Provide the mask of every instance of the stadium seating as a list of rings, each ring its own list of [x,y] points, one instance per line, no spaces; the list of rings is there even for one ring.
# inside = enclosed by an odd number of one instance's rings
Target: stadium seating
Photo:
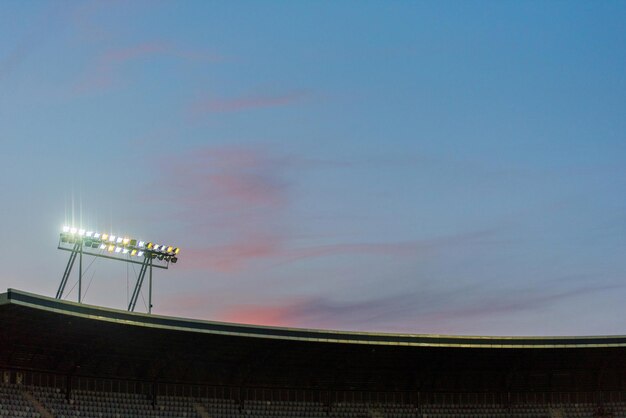
[[[318,418],[327,418],[326,408],[320,403],[300,402],[282,402],[260,401],[249,400],[244,402],[242,412],[242,416],[249,418],[277,417]]]
[[[507,418],[510,416],[507,408],[502,405],[487,404],[483,405],[425,405],[420,408],[421,417],[426,418],[495,418]]]
[[[199,417],[192,405],[176,399],[162,397],[160,405],[153,406],[151,400],[145,396],[137,394],[97,392],[91,391],[74,391],[70,400],[66,400],[64,395],[58,389],[31,387],[30,389],[38,400],[56,417],[66,418],[73,417],[118,418],[194,418]]]
[[[22,391],[17,387],[4,383],[0,385],[0,417],[22,418],[40,418],[40,414],[36,411],[34,407],[23,395]]]
[[[376,412],[379,412],[383,417],[388,418],[414,418],[419,410],[414,405],[401,404],[385,403],[387,404],[379,404],[374,407],[374,412],[373,416],[376,416]]]
[[[607,402],[601,405],[593,403],[553,403],[549,404],[535,403],[506,405],[498,404],[424,404],[419,406],[407,404],[351,402],[339,402],[328,405],[319,402],[246,400],[239,402],[231,399],[173,396],[157,396],[154,405],[151,397],[139,394],[73,390],[69,400],[60,389],[40,386],[28,386],[0,383],[0,418],[44,418],[50,416],[57,418],[83,417],[92,418],[373,418],[600,418],[626,418],[626,402]],[[51,414],[42,416],[37,409],[43,411]]]
[[[240,413],[240,409],[238,404],[234,400],[228,399],[219,399],[203,398],[198,400],[208,413],[210,417],[215,418],[230,418],[239,417]]]

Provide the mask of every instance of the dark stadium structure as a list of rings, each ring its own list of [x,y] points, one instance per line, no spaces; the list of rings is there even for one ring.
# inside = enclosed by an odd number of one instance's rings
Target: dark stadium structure
[[[73,393],[124,392],[148,397],[155,406],[160,396],[221,399],[237,403],[240,411],[244,402],[313,402],[328,407],[346,402],[373,404],[411,405],[414,416],[457,416],[445,411],[446,405],[506,405],[507,414],[493,412],[493,416],[541,416],[545,415],[514,415],[510,409],[516,404],[600,405],[613,402],[618,410],[626,399],[626,336],[566,337],[493,337],[391,334],[300,329],[235,324],[142,314],[69,302],[11,289],[0,295],[0,372],[5,371],[4,383],[12,388],[18,386],[55,388],[68,403]],[[422,412],[429,405],[441,405],[441,414]],[[346,414],[357,418],[377,415],[373,413]],[[406,416],[401,414],[386,414],[381,408],[379,416]]]

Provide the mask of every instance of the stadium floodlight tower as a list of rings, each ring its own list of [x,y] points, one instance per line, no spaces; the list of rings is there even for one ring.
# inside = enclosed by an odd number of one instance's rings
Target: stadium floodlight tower
[[[167,245],[156,244],[152,242],[142,241],[122,236],[96,232],[74,227],[64,226],[59,237],[58,249],[70,252],[70,256],[56,295],[56,299],[61,299],[74,264],[77,258],[79,259],[78,288],[78,303],[82,302],[82,289],[83,259],[84,255],[141,265],[133,293],[129,302],[128,311],[134,311],[146,275],[149,271],[149,294],[148,313],[151,313],[152,305],[152,268],[168,269],[170,263],[176,263],[180,252],[179,248]]]

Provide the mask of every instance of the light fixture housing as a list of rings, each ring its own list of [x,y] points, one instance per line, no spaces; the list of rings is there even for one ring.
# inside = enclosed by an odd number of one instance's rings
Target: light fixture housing
[[[164,264],[166,269],[169,262],[176,263],[178,260],[179,248],[170,245],[162,244],[155,244],[154,242],[134,239],[126,235],[116,235],[65,225],[62,229],[59,240],[59,248],[70,250],[76,245],[80,245],[84,250],[93,249],[99,250],[102,252],[93,253],[94,256],[103,256],[103,254],[108,253],[107,257],[112,258],[119,257],[129,261],[129,258],[140,257],[150,258],[159,264]]]

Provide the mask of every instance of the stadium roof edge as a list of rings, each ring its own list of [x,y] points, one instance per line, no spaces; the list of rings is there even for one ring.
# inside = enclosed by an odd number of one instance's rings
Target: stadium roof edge
[[[137,326],[184,332],[258,338],[333,343],[425,347],[488,348],[515,348],[519,349],[560,348],[626,347],[626,335],[604,336],[565,336],[543,337],[503,336],[463,336],[428,334],[397,334],[311,329],[276,327],[230,323],[135,313],[109,308],[66,301],[9,288],[6,293],[0,294],[0,309],[7,305],[16,305],[41,311],[46,311],[98,321],[111,322],[129,326]]]

